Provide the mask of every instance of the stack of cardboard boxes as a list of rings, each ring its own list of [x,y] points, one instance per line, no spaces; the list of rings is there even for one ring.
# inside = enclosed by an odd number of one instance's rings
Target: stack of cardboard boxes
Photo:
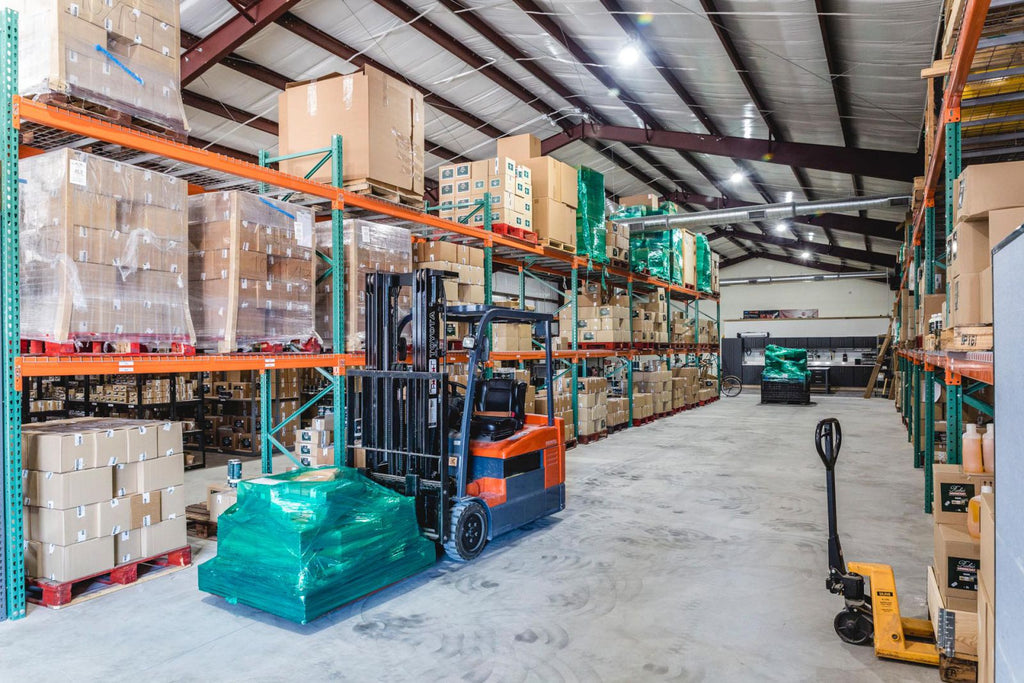
[[[698,401],[703,402],[718,397],[719,394],[717,378],[706,377],[699,380],[699,386],[697,396]]]
[[[197,398],[198,380],[177,376],[173,379],[148,377],[143,379],[141,394],[135,377],[126,376],[115,378],[107,382],[89,383],[88,400],[84,386],[73,386],[68,388],[67,399],[74,401],[88,401],[137,405],[147,405],[171,402],[171,386],[173,381],[175,401],[188,401]]]
[[[457,278],[452,278],[445,281],[445,292],[447,305],[470,304],[483,304],[485,297],[484,274],[484,253],[482,249],[441,241],[417,242],[414,252],[414,267],[418,269],[425,268],[439,269],[457,274]],[[468,323],[448,323],[446,334],[448,341],[461,340],[468,332]],[[526,336],[519,329],[515,337]],[[519,349],[501,349],[505,350],[521,350]],[[530,350],[528,346],[522,350]]]
[[[335,462],[335,448],[334,443],[335,423],[334,414],[329,412],[312,419],[309,428],[295,430],[295,437],[294,454],[303,466],[311,467],[324,466],[333,466]]]
[[[20,163],[21,191],[20,259],[22,292],[21,325],[22,338],[62,343],[72,341],[143,342],[152,346],[172,342],[193,344],[194,336],[188,298],[187,184],[180,179],[65,148],[26,159]]]
[[[607,426],[610,428],[628,423],[629,419],[629,412],[628,399],[625,397],[609,396],[607,400]]]
[[[660,287],[645,297],[633,308],[633,339],[634,343],[642,342],[647,343],[668,343],[669,339],[668,297],[665,289]]]
[[[497,352],[527,352],[533,349],[533,324],[504,323],[492,325],[491,350]]]
[[[587,436],[596,435],[606,431],[608,426],[608,381],[603,377],[578,378],[577,383],[579,415],[578,426],[580,436]]]
[[[633,421],[643,420],[654,417],[655,412],[655,401],[652,394],[638,389],[634,380],[633,397]]]
[[[950,328],[992,323],[992,290],[991,251],[1024,221],[1024,162],[972,165],[963,170],[954,187],[954,229],[947,240],[947,260],[946,277],[949,284],[948,319]],[[925,334],[918,328],[917,335]]]
[[[258,382],[254,383],[251,371],[211,372],[207,393],[206,410],[202,427],[207,445],[225,451],[248,451],[258,450],[261,437],[259,407],[260,388]],[[276,424],[299,409],[301,386],[301,371],[297,369],[277,369],[271,376],[274,383],[273,392],[272,418]],[[284,446],[291,446],[294,439],[294,430],[283,430],[276,437]],[[252,405],[255,399],[256,403],[255,412]]]
[[[19,91],[26,95],[58,93],[108,107],[180,133],[188,129],[180,92],[180,29],[178,0],[97,0],[73,3],[56,0],[6,0],[5,5],[19,11]]]
[[[937,622],[938,608],[954,612],[956,621],[956,655],[980,656],[981,637],[978,628],[984,618],[985,608],[991,610],[991,578],[994,574],[994,541],[991,536],[981,541],[968,533],[968,502],[981,492],[981,486],[994,486],[994,475],[990,473],[964,473],[962,465],[936,464],[933,471],[934,563],[929,570],[929,606],[933,622]],[[989,526],[989,535],[993,532],[991,513],[985,513],[983,499],[982,528]],[[982,551],[983,542],[992,554],[986,558]],[[992,510],[992,498],[988,495],[988,509]]]
[[[26,572],[30,576],[63,583],[107,571],[115,566],[155,556],[186,546],[182,424],[85,418],[29,425],[22,431],[23,477],[26,535]]]
[[[534,223],[533,217],[534,211],[531,169],[500,153],[498,158],[440,166],[438,171],[439,217],[483,228],[485,223],[486,208],[482,205],[486,195],[490,200],[491,225],[502,224],[532,232]]]
[[[695,404],[699,401],[698,394],[700,386],[699,379],[699,368],[693,367],[674,367],[672,371],[673,399],[673,408],[677,409]]]
[[[606,225],[606,254],[609,261],[614,265],[621,267],[628,267],[630,256],[629,250],[630,246],[630,229],[628,225],[623,225],[609,221]]]
[[[419,200],[424,192],[424,118],[423,95],[413,87],[370,66],[364,66],[360,71],[345,75],[332,74],[313,80],[288,84],[279,97],[279,154],[285,155],[330,147],[334,134],[343,137],[343,184],[357,191],[382,191],[390,196]],[[309,155],[281,161],[280,171],[303,178],[320,160],[321,155]],[[312,180],[332,184],[332,164],[326,163],[312,176]]]
[[[555,243],[555,246],[576,248],[576,211],[578,203],[577,169],[553,158],[541,156],[541,141],[534,136],[525,134],[501,138],[497,142],[497,153],[499,158],[511,159],[529,171],[532,184],[532,228],[542,243]]]
[[[554,417],[564,420],[564,438],[567,443],[575,440],[576,436],[573,424],[572,398],[569,383],[571,378],[562,377],[554,380],[551,394],[554,398]],[[548,390],[537,390],[534,407],[534,414],[547,415]]]
[[[688,317],[685,311],[677,310],[672,310],[670,321],[670,339],[672,344],[691,344],[695,343],[694,326],[694,321],[692,317]]]
[[[659,368],[633,372],[633,389],[651,395],[652,407],[653,414],[657,415],[669,412],[672,408],[673,392],[672,371]]]
[[[581,285],[577,300],[577,343],[629,343],[629,300],[627,295],[616,289],[604,289],[598,282],[589,282]],[[558,316],[559,328],[559,346],[563,348],[571,347],[572,315],[571,305],[559,310]],[[566,298],[572,298],[572,291],[565,293]]]
[[[701,319],[699,326],[699,333],[697,343],[704,344],[719,344],[719,339],[717,322],[710,319]]]
[[[260,342],[285,343],[294,340],[304,342],[314,336],[315,280],[313,212],[305,207],[239,191],[197,194],[189,199],[189,293],[199,347],[228,353]]]

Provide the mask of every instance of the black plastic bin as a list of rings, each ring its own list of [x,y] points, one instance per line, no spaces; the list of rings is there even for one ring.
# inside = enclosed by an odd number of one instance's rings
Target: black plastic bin
[[[810,385],[808,379],[800,380],[783,380],[777,379],[769,380],[761,378],[761,403],[788,404],[796,404],[805,405],[810,404]]]

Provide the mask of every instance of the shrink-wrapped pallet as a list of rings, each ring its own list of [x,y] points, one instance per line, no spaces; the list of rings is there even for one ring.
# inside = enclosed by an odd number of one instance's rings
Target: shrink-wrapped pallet
[[[19,11],[19,92],[24,95],[56,94],[70,98],[70,104],[93,111],[100,105],[180,133],[188,130],[180,90],[180,40],[178,0],[0,0],[0,4]]]
[[[186,183],[177,178],[66,148],[21,161],[21,329],[23,338],[51,342],[89,341],[158,343],[173,342],[192,344],[194,337],[187,296]]]
[[[286,344],[290,342],[304,343],[314,337],[314,284],[313,213],[309,208],[245,192],[227,191],[192,196],[189,203],[189,294],[199,347],[220,352],[231,352],[260,343]]]

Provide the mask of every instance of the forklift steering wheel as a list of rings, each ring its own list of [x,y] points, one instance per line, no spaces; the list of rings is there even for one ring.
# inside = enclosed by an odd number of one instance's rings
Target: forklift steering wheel
[[[842,441],[842,433],[839,421],[835,418],[826,418],[819,422],[815,430],[815,443],[816,449],[827,471],[833,470],[837,461]]]
[[[459,388],[462,390],[461,397],[465,397],[466,391],[466,386],[460,383],[455,382],[451,380],[448,380],[449,387],[454,388]],[[453,391],[452,394],[459,397],[459,394]]]

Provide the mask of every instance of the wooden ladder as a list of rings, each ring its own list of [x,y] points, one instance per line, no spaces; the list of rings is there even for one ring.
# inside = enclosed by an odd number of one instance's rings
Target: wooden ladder
[[[888,328],[879,352],[863,395],[863,398],[870,399],[873,395],[878,376],[886,359],[892,340],[893,328],[899,304],[899,299],[897,297],[890,315]]]

